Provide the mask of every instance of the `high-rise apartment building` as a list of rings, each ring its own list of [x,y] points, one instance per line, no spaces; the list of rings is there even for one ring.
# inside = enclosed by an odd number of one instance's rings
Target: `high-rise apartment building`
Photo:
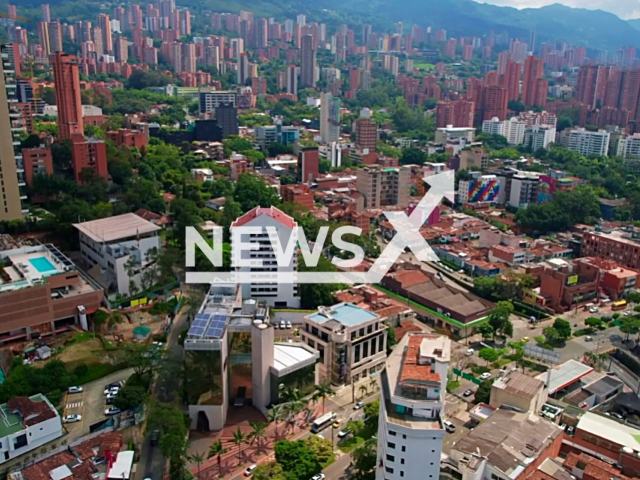
[[[41,16],[42,22],[43,22],[47,23],[51,21],[50,6],[49,4],[42,4],[41,7]]]
[[[442,128],[450,125],[454,127],[472,127],[474,118],[475,109],[475,105],[473,101],[463,100],[443,100],[436,103],[436,124],[437,128]]]
[[[42,48],[42,52],[45,56],[49,56],[51,53],[49,33],[48,22],[39,22],[37,27],[38,33],[39,42]]]
[[[340,139],[340,98],[334,97],[331,93],[327,92],[321,95],[320,124],[320,133],[323,142],[327,143],[336,142]]]
[[[451,343],[449,337],[431,334],[410,332],[395,347],[392,353],[387,359],[379,378],[380,388],[380,407],[376,469],[376,480],[435,480],[439,478],[442,448],[445,432],[444,415],[448,366],[449,368]]]
[[[303,88],[314,88],[316,83],[316,72],[317,68],[316,63],[316,47],[313,36],[309,35],[304,35],[301,39],[301,58],[300,81],[300,86]]]
[[[286,92],[293,95],[297,95],[298,91],[298,67],[294,65],[289,65],[287,69],[286,76]]]
[[[77,134],[84,135],[84,128],[82,114],[82,108],[80,90],[80,82],[78,65],[76,57],[62,52],[57,52],[52,58],[52,62],[55,86],[56,99],[56,103],[58,107],[58,138],[61,140],[70,139],[72,135]]]
[[[101,31],[102,39],[102,43],[105,53],[110,53],[113,51],[113,47],[111,30],[110,19],[108,14],[100,14],[98,20]]]
[[[61,24],[56,21],[48,23],[49,47],[51,53],[55,53],[63,50],[63,29]]]
[[[410,175],[411,169],[407,166],[402,166],[394,168],[385,168],[378,166],[371,166],[359,169],[357,172],[356,189],[365,197],[365,208],[378,208],[385,205],[397,205],[403,207],[409,205],[410,187]]]
[[[571,150],[586,156],[594,155],[601,156],[608,156],[610,138],[610,134],[607,130],[590,131],[583,128],[575,128],[570,130],[564,130],[561,135],[560,140],[561,145]]]
[[[72,161],[75,179],[77,183],[83,182],[84,171],[89,170],[107,180],[108,176],[106,143],[102,139],[96,138],[86,138],[82,135],[78,134],[71,135],[71,145]]]
[[[0,63],[0,199],[0,220],[14,220],[22,217],[21,199],[27,199],[20,193],[20,187],[25,185],[23,176],[24,168],[22,164],[22,157],[14,145],[14,141],[19,145],[19,131],[15,130],[12,118],[12,103],[16,101],[15,75],[15,69],[13,65],[14,56],[9,52],[11,45],[2,45],[0,49],[2,56]]]
[[[360,117],[355,122],[355,134],[356,138],[355,142],[357,147],[362,150],[367,150],[370,152],[374,152],[376,148],[377,138],[377,126],[375,121],[371,117],[372,113],[370,109],[365,108],[360,111]]]
[[[277,261],[276,254],[271,240],[280,242],[280,248],[285,249],[292,235],[297,239],[297,224],[294,219],[275,207],[263,208],[257,207],[237,219],[231,224],[232,246],[232,267],[236,268],[238,272],[251,275],[251,282],[242,282],[242,298],[251,298],[268,304],[273,307],[288,308],[300,308],[300,297],[297,283],[295,283],[297,272],[297,254],[295,250],[286,265]],[[241,243],[247,244],[251,242],[260,244],[259,250],[238,250]],[[278,282],[272,278],[274,273],[285,275],[292,279],[292,283]],[[238,227],[253,227],[257,230],[252,233],[243,233]],[[275,233],[269,232],[273,228]]]
[[[528,106],[545,106],[547,97],[548,82],[543,79],[544,69],[544,61],[533,56],[528,56],[525,62],[522,90],[522,103]]]

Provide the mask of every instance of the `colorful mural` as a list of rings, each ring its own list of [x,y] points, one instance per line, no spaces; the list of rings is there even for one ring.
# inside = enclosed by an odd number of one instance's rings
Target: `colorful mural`
[[[484,202],[497,202],[500,188],[499,181],[495,178],[479,178],[471,181],[469,185],[469,203]]]
[[[541,175],[539,178],[537,199],[537,203],[544,203],[550,201],[552,196],[556,189],[556,179],[551,177],[547,175]]]

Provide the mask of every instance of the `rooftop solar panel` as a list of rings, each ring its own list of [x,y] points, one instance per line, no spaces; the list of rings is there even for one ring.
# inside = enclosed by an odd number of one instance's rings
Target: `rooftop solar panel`
[[[203,334],[204,332],[204,328],[200,327],[191,327],[191,328],[188,333],[191,335],[196,335],[198,336]]]

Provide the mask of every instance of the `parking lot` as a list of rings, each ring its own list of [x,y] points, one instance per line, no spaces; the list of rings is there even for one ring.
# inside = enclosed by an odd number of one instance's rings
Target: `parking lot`
[[[64,411],[63,416],[74,414],[78,414],[82,416],[81,421],[73,423],[66,423],[65,427],[69,433],[71,440],[78,438],[89,433],[90,426],[106,418],[103,411],[109,406],[105,404],[104,389],[106,385],[113,382],[124,381],[133,373],[133,369],[126,369],[114,373],[93,382],[84,385],[81,393],[70,394],[66,393],[63,402]]]

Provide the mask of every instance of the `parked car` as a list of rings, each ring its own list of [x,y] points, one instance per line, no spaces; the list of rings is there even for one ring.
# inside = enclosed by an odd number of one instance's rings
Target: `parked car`
[[[590,342],[593,341],[593,337],[588,335],[586,337],[585,335],[585,340],[586,342]]]
[[[104,411],[105,415],[108,416],[115,415],[121,413],[121,411],[119,408],[115,407],[110,407]]]
[[[527,336],[526,336],[522,338],[521,341],[526,343],[527,342],[531,341],[529,340],[531,339]]]
[[[599,308],[594,306],[595,307],[591,307],[589,310],[590,313],[597,313],[599,312]]]
[[[322,473],[320,473],[315,475],[310,479],[313,480],[325,480],[325,475]]]
[[[80,393],[83,391],[83,387],[79,386],[72,386],[68,388],[68,393],[72,394],[76,393]]]
[[[491,377],[492,376],[491,372],[485,372],[481,374],[479,378],[482,380],[485,380]]]
[[[465,352],[465,356],[472,356],[474,353],[475,352],[473,348],[468,348]]]
[[[82,420],[82,416],[79,414],[70,414],[64,417],[63,418],[63,423],[74,423]]]
[[[446,421],[443,421],[443,426],[444,426],[446,431],[450,433],[454,433],[456,431],[456,427],[452,422],[448,421],[444,420]]]
[[[105,396],[112,394],[116,394],[119,392],[120,388],[119,386],[115,387],[112,387],[104,390],[104,392],[103,392]]]
[[[343,438],[349,435],[352,432],[348,429],[343,429],[345,430],[340,430],[338,433],[338,438]]]
[[[244,476],[248,477],[252,475],[254,471],[257,467],[257,465],[253,464],[246,468],[246,469],[244,472]]]
[[[150,444],[153,446],[157,445],[159,440],[159,430],[153,430],[151,434],[150,440]]]
[[[286,324],[286,328],[288,329],[292,329],[292,325],[290,321],[287,321]]]
[[[464,397],[468,397],[472,395],[474,393],[472,389],[468,389],[464,391],[463,394]]]
[[[105,391],[112,390],[110,389],[116,388],[120,388],[123,386],[123,382],[119,382],[121,381],[117,382],[113,382],[105,386]]]
[[[566,430],[567,435],[573,435],[573,434],[575,430],[574,426],[568,426]]]
[[[356,403],[353,408],[354,410],[358,410],[364,407],[364,402],[360,401]]]
[[[281,329],[285,329],[286,328],[286,324],[284,320],[281,320],[279,324],[279,328]]]

